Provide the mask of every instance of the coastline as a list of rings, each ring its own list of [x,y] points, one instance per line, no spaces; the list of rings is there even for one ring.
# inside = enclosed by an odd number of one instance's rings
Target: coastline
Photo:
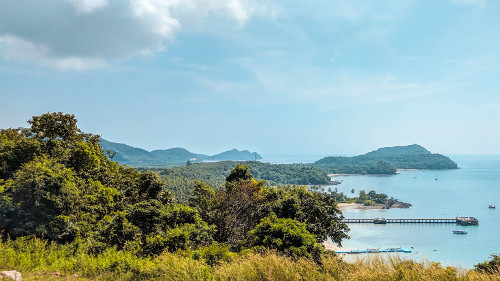
[[[328,241],[324,241],[326,242],[323,242],[323,246],[324,246],[326,250],[339,251],[345,251],[348,249],[338,246],[338,245]]]
[[[386,206],[382,204],[378,204],[370,206],[366,206],[361,203],[338,203],[338,205],[339,209],[343,210],[348,209],[358,209],[362,210],[379,209],[384,209],[384,206]]]

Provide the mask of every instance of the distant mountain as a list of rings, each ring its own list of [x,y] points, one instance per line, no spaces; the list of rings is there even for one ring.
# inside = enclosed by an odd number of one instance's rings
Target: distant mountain
[[[371,157],[383,157],[390,156],[388,157],[395,156],[409,155],[424,154],[430,154],[432,153],[423,147],[417,144],[413,144],[413,145],[402,146],[386,147],[380,148],[374,151],[364,154],[364,156]]]
[[[231,149],[233,150],[226,151],[209,157],[208,160],[216,161],[231,160],[259,160],[263,158],[255,152],[250,152],[247,150],[240,151],[236,149]]]
[[[362,155],[351,157],[326,157],[317,161],[313,164],[321,168],[329,173],[337,173],[386,174],[395,173],[396,169],[457,169],[457,164],[447,157],[440,154],[434,154],[423,147],[416,144],[406,146],[384,147]]]
[[[156,150],[149,152],[143,149],[134,147],[124,144],[111,142],[101,138],[101,145],[105,151],[109,150],[111,157],[114,152],[115,154],[112,160],[117,161],[121,164],[137,167],[150,167],[169,166],[188,163],[187,161],[195,162],[208,161],[215,161],[230,160],[235,161],[258,160],[263,158],[258,153],[245,150],[241,151],[234,149],[210,156],[208,155],[193,153],[183,148],[173,148],[162,150]]]

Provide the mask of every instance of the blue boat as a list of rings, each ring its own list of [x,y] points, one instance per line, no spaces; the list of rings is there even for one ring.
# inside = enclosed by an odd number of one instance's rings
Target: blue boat
[[[454,229],[453,234],[466,234],[468,233],[464,230],[455,230]]]
[[[385,249],[381,249],[383,250],[377,249],[358,250],[342,251],[336,251],[336,253],[343,254],[356,254],[375,253],[393,253],[397,252],[404,253],[409,253],[413,252],[409,249],[401,248],[389,248]]]

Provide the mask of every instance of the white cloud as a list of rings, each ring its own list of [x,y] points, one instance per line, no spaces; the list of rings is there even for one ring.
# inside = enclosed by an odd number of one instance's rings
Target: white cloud
[[[52,67],[63,70],[67,69],[82,70],[99,67],[105,64],[102,59],[82,58],[74,56],[55,57],[49,56],[49,49],[45,46],[41,45],[37,45],[31,42],[15,36],[7,34],[7,35],[0,36],[0,53],[2,53],[6,59],[18,61],[35,61],[44,66]]]
[[[111,60],[124,59],[137,55],[152,55],[165,50],[167,46],[184,27],[197,26],[204,20],[211,20],[216,17],[234,22],[239,29],[246,25],[256,10],[254,0],[67,0],[51,1],[5,0],[0,2],[0,58],[16,61],[34,62],[40,65],[62,69],[73,69],[82,70],[102,66]]]

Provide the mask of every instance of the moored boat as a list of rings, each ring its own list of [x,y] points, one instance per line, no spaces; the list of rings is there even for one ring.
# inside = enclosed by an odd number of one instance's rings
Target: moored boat
[[[454,229],[453,234],[466,234],[468,233],[464,230],[455,230]]]

